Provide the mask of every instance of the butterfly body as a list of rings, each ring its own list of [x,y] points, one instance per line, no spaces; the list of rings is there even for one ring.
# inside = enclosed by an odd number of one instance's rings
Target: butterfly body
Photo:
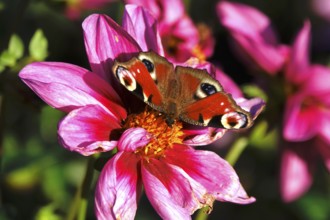
[[[230,129],[237,129],[247,127],[251,125],[251,115],[235,103],[231,95],[224,92],[219,82],[214,79],[204,70],[180,66],[175,66],[164,58],[152,52],[142,52],[137,56],[126,62],[115,62],[113,68],[113,72],[120,83],[154,109],[165,114],[169,125],[173,124],[175,120],[179,119],[188,123],[195,125],[216,127]]]

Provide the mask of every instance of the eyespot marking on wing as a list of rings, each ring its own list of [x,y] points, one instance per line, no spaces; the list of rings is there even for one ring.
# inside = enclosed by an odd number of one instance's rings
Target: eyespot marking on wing
[[[132,73],[124,67],[122,66],[118,66],[115,71],[115,74],[120,83],[124,86],[130,91],[132,91],[136,90],[137,86],[136,81]]]
[[[237,129],[244,128],[246,127],[248,123],[248,119],[246,115],[244,113],[238,112],[228,112],[221,116],[220,122],[224,128],[229,129]]]
[[[217,81],[208,79],[204,79],[199,85],[195,94],[195,97],[199,98],[197,99],[202,99],[206,97],[216,93],[222,91],[222,89],[220,85]]]
[[[145,54],[141,53],[138,58],[145,66],[150,74],[151,78],[156,82],[157,82],[157,77],[156,75],[154,61],[150,58],[152,57],[150,57]]]

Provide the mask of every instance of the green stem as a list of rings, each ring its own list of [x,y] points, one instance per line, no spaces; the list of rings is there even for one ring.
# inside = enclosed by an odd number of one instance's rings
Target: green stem
[[[204,207],[199,210],[196,215],[195,220],[207,220],[207,219],[209,215],[208,216],[208,212],[210,208],[211,207],[206,206],[208,207]]]
[[[232,166],[234,166],[241,154],[248,144],[248,139],[246,137],[242,137],[238,139],[237,140],[233,145],[227,154],[225,158],[225,160],[229,162]]]
[[[86,218],[87,209],[88,205],[88,197],[90,190],[93,178],[94,164],[96,158],[94,156],[90,156],[87,163],[85,175],[82,183],[78,189],[77,189],[75,197],[71,206],[70,212],[68,213],[67,220],[75,220],[73,219],[81,220],[85,220]]]

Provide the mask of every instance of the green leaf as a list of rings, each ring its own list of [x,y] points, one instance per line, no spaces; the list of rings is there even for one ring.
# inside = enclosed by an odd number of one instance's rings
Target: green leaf
[[[267,96],[262,89],[261,89],[255,85],[246,85],[242,87],[243,92],[248,96],[251,97],[259,97],[263,99],[265,101],[267,101],[268,97]]]
[[[0,65],[5,66],[13,67],[16,63],[16,59],[14,55],[8,52],[10,51],[6,50],[2,52],[0,56]]]
[[[48,41],[43,32],[41,29],[38,29],[34,34],[29,44],[29,52],[32,58],[37,61],[43,61],[48,55]]]
[[[24,46],[23,42],[19,36],[15,34],[13,34],[10,39],[8,49],[8,53],[10,54],[17,59],[23,58],[22,57],[24,53]]]
[[[277,142],[278,132],[275,128],[270,129],[268,124],[266,121],[262,121],[257,124],[253,126],[253,129],[250,135],[250,144],[255,147],[263,149],[273,149],[277,146]]]
[[[56,213],[56,206],[54,204],[50,204],[48,205],[43,207],[39,209],[35,218],[35,220],[46,220],[44,219],[51,220],[59,220],[63,219],[62,217],[57,214]]]
[[[29,189],[35,186],[39,180],[39,170],[40,168],[34,164],[27,166],[14,170],[6,175],[5,178],[6,183],[11,187],[17,190],[24,190]]]

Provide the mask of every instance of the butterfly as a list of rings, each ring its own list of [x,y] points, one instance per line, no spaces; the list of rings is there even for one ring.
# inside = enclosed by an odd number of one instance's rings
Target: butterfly
[[[210,76],[207,71],[195,68],[180,66],[175,66],[165,58],[151,51],[149,52],[140,52],[137,56],[126,62],[121,62],[115,61],[112,70],[114,75],[121,84],[151,107],[156,110],[166,115],[166,123],[170,126],[178,119],[193,125],[230,129],[238,129],[250,127],[252,122],[250,113],[241,108],[234,100],[231,95],[225,92],[219,82]]]

